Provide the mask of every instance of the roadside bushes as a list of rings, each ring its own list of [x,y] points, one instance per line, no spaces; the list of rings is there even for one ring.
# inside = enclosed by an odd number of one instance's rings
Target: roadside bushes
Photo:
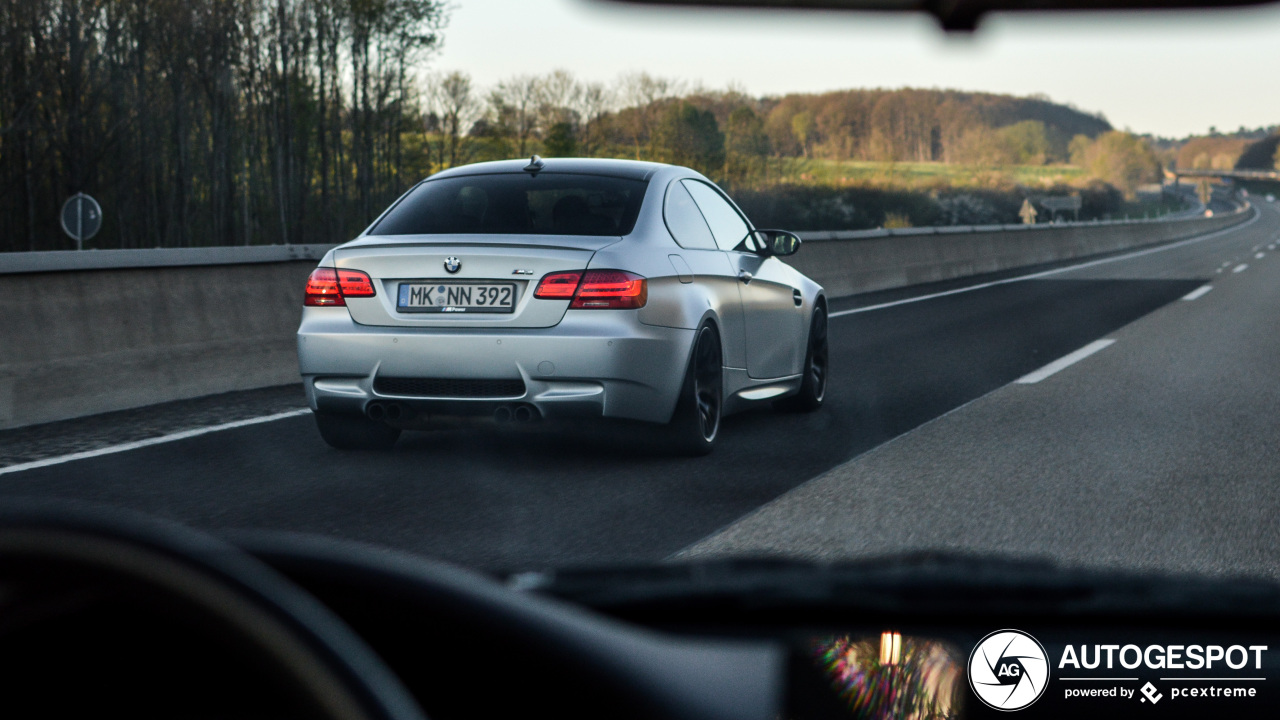
[[[1018,214],[1024,199],[1075,194],[1082,196],[1081,220],[1103,219],[1122,212],[1125,207],[1122,192],[1106,183],[1094,182],[1083,187],[1059,186],[1032,189],[1028,188],[941,190],[928,191],[790,184],[731,190],[731,195],[757,226],[795,230],[852,230],[885,227],[887,222],[897,226],[937,226],[1010,224],[1022,222]],[[1041,221],[1048,221],[1049,215],[1042,210]]]

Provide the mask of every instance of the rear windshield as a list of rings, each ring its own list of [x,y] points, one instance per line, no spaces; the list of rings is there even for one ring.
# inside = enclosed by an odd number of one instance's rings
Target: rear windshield
[[[634,225],[648,181],[591,175],[507,173],[503,174],[464,176],[427,181],[421,184],[389,212],[371,231],[372,235],[436,234],[517,234],[619,236],[629,233]]]

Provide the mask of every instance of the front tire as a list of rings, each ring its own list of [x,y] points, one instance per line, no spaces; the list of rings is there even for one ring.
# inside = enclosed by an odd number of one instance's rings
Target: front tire
[[[797,394],[783,399],[777,403],[778,409],[796,412],[814,412],[823,405],[827,388],[829,369],[829,351],[827,331],[827,315],[824,307],[820,306],[815,309],[809,334],[802,384]]]
[[[401,434],[401,430],[380,422],[358,416],[313,412],[320,435],[327,444],[337,449],[346,450],[383,450],[391,448]]]
[[[680,454],[694,456],[705,456],[713,450],[720,429],[723,400],[723,363],[719,335],[711,325],[703,325],[697,333],[681,393],[667,433],[674,450]]]

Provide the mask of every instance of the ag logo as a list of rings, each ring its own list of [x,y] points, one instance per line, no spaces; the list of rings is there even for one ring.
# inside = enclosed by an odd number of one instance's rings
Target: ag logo
[[[1049,674],[1047,655],[1042,645],[1028,633],[1006,628],[987,635],[975,647],[969,660],[968,675],[971,688],[981,701],[996,710],[1011,711],[1026,708],[1038,700],[1046,688]]]

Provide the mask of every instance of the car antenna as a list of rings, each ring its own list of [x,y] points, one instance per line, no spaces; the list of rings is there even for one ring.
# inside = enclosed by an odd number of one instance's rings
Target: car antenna
[[[531,158],[529,164],[523,168],[523,170],[532,174],[536,175],[539,171],[543,169],[545,164],[542,158],[534,153]]]

